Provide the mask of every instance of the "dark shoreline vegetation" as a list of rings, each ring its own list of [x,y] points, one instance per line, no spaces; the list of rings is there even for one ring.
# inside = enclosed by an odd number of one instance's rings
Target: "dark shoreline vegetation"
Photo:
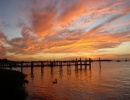
[[[25,90],[25,84],[29,83],[28,82],[25,78],[26,78],[26,75],[18,71],[11,70],[5,69],[1,69],[0,67],[0,97],[4,99],[2,100],[24,100],[28,95],[26,91]]]

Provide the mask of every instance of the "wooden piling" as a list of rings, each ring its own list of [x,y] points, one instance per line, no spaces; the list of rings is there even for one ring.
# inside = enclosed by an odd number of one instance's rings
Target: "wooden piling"
[[[41,67],[44,67],[44,63],[45,62],[41,61]]]
[[[101,59],[99,57],[99,67],[101,70]]]
[[[91,58],[89,58],[89,67],[91,71]]]
[[[33,61],[31,61],[31,68],[33,68]]]
[[[23,67],[23,62],[21,62],[21,67]]]
[[[77,57],[75,61],[75,66],[78,66],[78,62]]]
[[[84,64],[85,66],[85,70],[87,66],[87,58],[85,58]]]
[[[82,59],[80,57],[80,69],[82,69]]]

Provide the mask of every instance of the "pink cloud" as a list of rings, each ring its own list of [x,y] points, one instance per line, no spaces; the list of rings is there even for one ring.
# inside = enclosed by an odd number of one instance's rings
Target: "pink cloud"
[[[34,1],[29,3],[28,5],[30,9],[29,10],[29,19],[30,23],[29,23],[31,27],[28,27],[24,22],[20,21],[18,25],[18,26],[23,29],[21,31],[22,37],[15,38],[9,41],[8,40],[8,44],[12,46],[7,48],[9,52],[12,52],[18,54],[35,54],[40,52],[53,53],[83,52],[87,52],[104,48],[114,48],[118,46],[123,42],[130,41],[129,32],[129,31],[124,33],[124,32],[119,33],[115,32],[112,34],[109,32],[103,31],[103,30],[108,28],[108,25],[113,22],[121,18],[125,15],[129,13],[129,7],[127,6],[121,6],[127,3],[121,0],[117,1],[101,0],[100,2],[96,0],[69,0],[71,1],[65,0],[61,1],[55,0],[43,0],[45,1],[37,0],[39,1],[34,0]],[[4,33],[0,33],[0,40],[6,42],[6,37],[2,34]],[[76,26],[74,29],[74,25]]]

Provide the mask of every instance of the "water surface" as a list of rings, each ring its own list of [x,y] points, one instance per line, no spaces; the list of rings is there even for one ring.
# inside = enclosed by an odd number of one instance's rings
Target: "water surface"
[[[75,70],[75,66],[63,66],[62,68],[58,67],[51,68],[49,67],[45,67],[43,68],[39,67],[35,67],[32,69],[27,67],[22,69],[22,72],[28,75],[26,80],[29,80],[29,84],[26,85],[26,89],[29,95],[27,99],[28,100],[130,100],[130,62],[102,62],[101,65],[101,69],[98,62],[94,62],[93,61],[91,70],[89,69],[89,65],[86,69],[85,66],[80,67],[79,65],[78,70]],[[57,84],[53,84],[52,81],[56,80],[57,78],[58,82]],[[15,69],[20,71],[20,68]]]

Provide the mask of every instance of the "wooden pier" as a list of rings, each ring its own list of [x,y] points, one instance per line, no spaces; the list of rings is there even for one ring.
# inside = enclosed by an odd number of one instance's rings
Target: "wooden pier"
[[[84,67],[89,66],[91,69],[91,62],[92,62],[90,58],[88,59],[84,59],[83,61],[80,57],[79,61],[77,58],[74,60],[63,60],[65,61],[61,60],[55,60],[51,61],[53,60],[48,61],[50,60],[44,61],[12,61],[0,62],[0,66],[1,68],[5,68],[9,67],[7,68],[18,67],[48,67],[46,66],[51,67],[60,66],[58,67],[66,66],[70,66],[75,65],[76,68],[78,68],[78,66],[83,67],[81,66],[86,66]]]
[[[40,67],[41,69],[41,76],[43,76],[44,71],[44,67],[50,67],[50,71],[51,75],[55,74],[52,72],[55,70],[52,70],[56,67],[60,68],[59,69],[60,75],[62,78],[62,72],[63,66],[66,67],[68,75],[69,74],[71,74],[71,66],[75,66],[75,72],[78,72],[80,69],[80,71],[89,69],[91,72],[91,63],[94,62],[99,62],[99,68],[101,71],[101,63],[102,61],[105,62],[103,61],[109,62],[107,61],[111,61],[113,60],[101,60],[100,58],[97,60],[91,60],[91,58],[86,59],[88,58],[83,59],[79,58],[78,60],[77,58],[74,60],[55,60],[51,61],[53,60],[39,61],[10,61],[6,59],[2,60],[0,60],[0,68],[6,68],[4,69],[8,68],[11,69],[16,68],[20,68],[22,73],[24,68],[25,67],[29,67],[30,69],[31,77],[33,80],[34,76],[34,72],[33,74],[34,68],[35,67]]]

